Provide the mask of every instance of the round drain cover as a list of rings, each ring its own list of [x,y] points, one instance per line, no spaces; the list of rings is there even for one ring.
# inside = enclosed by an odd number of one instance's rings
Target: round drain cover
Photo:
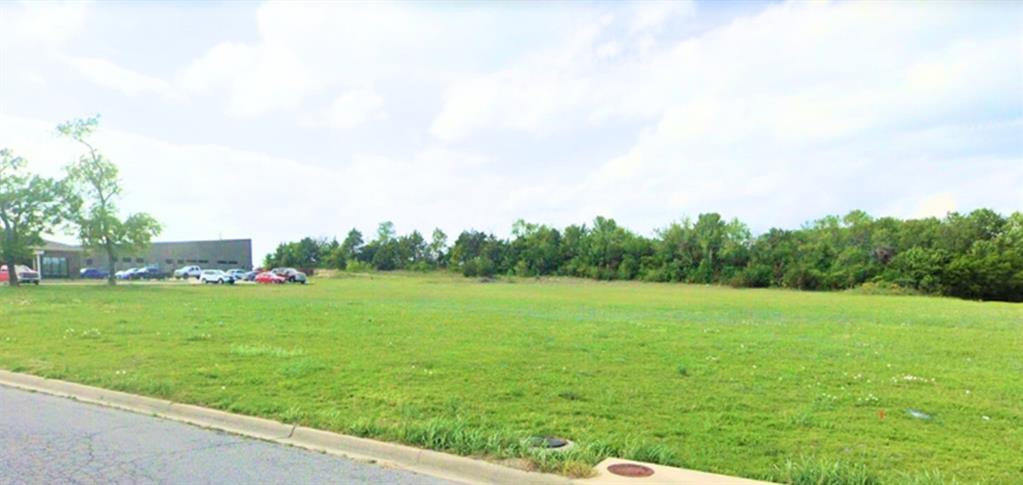
[[[617,475],[627,477],[648,477],[654,474],[654,470],[648,467],[641,465],[629,463],[620,463],[612,465],[607,468],[610,473]]]
[[[555,449],[564,447],[568,445],[569,441],[562,438],[551,436],[535,436],[528,439],[529,446],[539,448]]]
[[[544,445],[548,448],[560,448],[566,446],[568,443],[568,441],[562,438],[554,437],[544,437]]]

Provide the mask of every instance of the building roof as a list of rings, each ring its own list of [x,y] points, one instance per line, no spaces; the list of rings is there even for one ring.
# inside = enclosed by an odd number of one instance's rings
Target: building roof
[[[53,241],[44,240],[44,243],[40,249],[47,251],[64,251],[81,252],[82,250],[81,246],[67,244]]]

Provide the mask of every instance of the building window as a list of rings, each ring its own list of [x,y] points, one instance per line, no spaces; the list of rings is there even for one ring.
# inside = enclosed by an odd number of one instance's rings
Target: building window
[[[131,263],[131,258],[127,257],[123,258],[122,257],[122,262],[127,263]]]
[[[203,264],[207,264],[210,262],[207,260],[198,260],[198,263]]]
[[[169,265],[173,264],[173,259],[167,259],[166,258],[165,263]]]
[[[43,277],[56,278],[64,278],[69,276],[67,258],[61,257],[51,257],[45,256],[41,258],[41,272]]]
[[[86,259],[85,262],[87,266],[92,266],[93,264],[93,260],[91,259]]]
[[[228,264],[235,265],[239,264],[238,263],[237,261],[228,261]]]
[[[227,261],[223,260],[219,260],[218,259],[217,264],[223,265],[227,264]]]
[[[182,259],[178,259],[177,262],[177,264],[184,264],[185,262],[186,261]]]
[[[143,258],[136,258],[136,263],[143,263],[145,262]]]

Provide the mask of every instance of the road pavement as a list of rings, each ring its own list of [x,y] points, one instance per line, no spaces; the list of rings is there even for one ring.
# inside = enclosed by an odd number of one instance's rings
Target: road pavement
[[[0,386],[0,484],[127,484],[150,483],[188,484],[304,484],[339,483],[348,484],[451,485],[455,483],[402,470],[392,469],[333,456],[210,430],[162,419],[79,402],[69,399],[12,389]]]

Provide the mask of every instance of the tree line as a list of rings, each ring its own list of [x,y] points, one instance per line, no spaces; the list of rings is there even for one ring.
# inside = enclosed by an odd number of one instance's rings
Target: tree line
[[[597,217],[592,223],[559,228],[517,220],[508,239],[475,230],[463,231],[450,246],[443,231],[436,229],[428,240],[417,231],[398,236],[392,223],[381,223],[374,238],[367,242],[359,230],[352,229],[342,241],[311,238],[280,244],[265,260],[265,265],[357,270],[426,270],[446,268],[472,278],[498,275],[535,276],[559,275],[606,280],[633,280],[731,285],[738,287],[775,287],[808,290],[838,290],[858,287],[866,284],[899,290],[972,299],[1023,301],[1023,214],[1015,212],[1005,217],[990,209],[979,209],[966,214],[950,213],[944,218],[901,219],[889,217],[875,218],[858,209],[843,216],[827,216],[794,229],[772,229],[755,237],[747,225],[736,219],[726,220],[716,213],[701,214],[694,219],[684,218],[656,231],[652,237],[643,236],[618,225],[613,218]]]
[[[90,141],[99,124],[99,115],[88,118],[71,120],[57,126],[57,134],[74,142],[84,150],[77,159],[65,167],[63,179],[44,177],[29,171],[27,160],[6,148],[0,149],[0,230],[0,258],[7,267],[11,286],[19,286],[15,264],[31,261],[35,250],[43,244],[42,235],[63,232],[77,235],[85,251],[105,253],[108,263],[108,284],[115,284],[114,264],[119,254],[132,254],[144,250],[163,229],[153,217],[145,213],[136,213],[121,218],[117,204],[123,190],[117,167]]]

